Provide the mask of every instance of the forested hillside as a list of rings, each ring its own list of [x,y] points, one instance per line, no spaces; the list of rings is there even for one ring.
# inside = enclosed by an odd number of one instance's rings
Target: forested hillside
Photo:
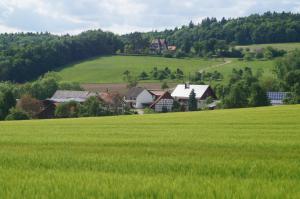
[[[118,49],[122,48],[122,44],[118,37],[111,33],[98,30],[96,31],[88,31],[76,36],[64,35],[66,36],[57,36],[46,33],[39,33],[35,34],[31,33],[9,34],[2,34],[0,37],[0,80],[8,80],[18,82],[22,82],[36,78],[46,72],[73,62],[89,58],[94,56],[107,55],[113,54]]]
[[[6,34],[0,35],[0,81],[4,81],[23,82],[34,79],[47,72],[74,62],[79,61],[96,56],[107,55],[112,55],[118,51],[127,54],[137,53],[148,54],[151,41],[156,38],[166,39],[169,45],[176,45],[177,49],[174,55],[169,56],[166,51],[168,57],[196,56],[205,57],[210,57],[214,56],[223,57],[245,57],[252,58],[245,52],[232,47],[236,45],[269,43],[300,42],[300,14],[286,13],[271,13],[269,12],[262,15],[252,15],[248,17],[218,20],[215,18],[207,18],[197,25],[191,22],[188,26],[184,26],[170,30],[166,30],[161,32],[135,33],[119,36],[109,32],[104,32],[100,30],[84,32],[75,36],[66,35],[62,36],[58,36],[47,33],[28,33]],[[268,49],[265,58],[281,56],[286,52],[278,52],[273,49]],[[259,54],[254,57],[265,57]]]
[[[286,13],[274,13],[268,12],[262,15],[257,14],[242,18],[217,20],[216,18],[207,18],[197,25],[192,22],[187,26],[183,26],[179,28],[175,28],[174,30],[167,30],[160,32],[150,32],[142,34],[135,33],[126,35],[123,36],[123,40],[134,49],[143,47],[146,48],[148,47],[145,41],[155,38],[162,38],[166,39],[170,45],[175,45],[185,53],[190,53],[191,49],[197,53],[204,50],[209,51],[226,50],[228,44],[235,45],[255,44],[272,43],[299,42],[300,40],[300,14]]]

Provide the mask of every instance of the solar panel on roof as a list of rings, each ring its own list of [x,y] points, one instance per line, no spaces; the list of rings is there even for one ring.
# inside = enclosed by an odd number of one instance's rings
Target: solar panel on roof
[[[268,92],[267,94],[269,99],[272,100],[284,100],[286,97],[287,93],[285,92]]]

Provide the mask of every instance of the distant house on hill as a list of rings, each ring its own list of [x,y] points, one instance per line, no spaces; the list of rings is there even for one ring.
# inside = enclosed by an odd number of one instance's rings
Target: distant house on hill
[[[157,112],[164,112],[164,111],[168,112],[172,111],[174,100],[170,93],[168,91],[164,92],[158,92],[157,90],[156,94],[153,95],[156,96],[155,100],[150,106],[150,108],[154,109],[156,113]]]
[[[284,102],[282,101],[287,97],[288,93],[289,92],[267,92],[267,95],[272,105],[283,105]]]
[[[153,103],[154,99],[153,100],[153,96],[147,89],[140,87],[133,87],[135,88],[131,88],[126,94],[124,98],[124,101],[134,108],[141,109],[147,107]]]
[[[61,103],[73,101],[80,103],[82,103],[86,101],[89,98],[93,96],[97,96],[97,94],[93,92],[85,91],[73,91],[59,90],[55,92],[55,93],[49,100],[55,103]]]
[[[150,47],[151,48],[149,48],[152,53],[161,53],[165,50],[168,50],[168,45],[166,40],[164,39],[155,39],[151,42]]]
[[[171,52],[175,52],[177,48],[176,46],[168,46],[168,50]]]
[[[215,100],[217,99],[217,98],[214,92],[210,86],[208,85],[191,85],[187,83],[186,84],[182,84],[178,85],[172,93],[171,96],[183,106],[187,107],[190,94],[192,94],[191,93],[193,89],[196,95],[196,98],[198,102],[198,108],[201,108],[203,105],[204,100],[205,100],[209,97],[210,97]]]

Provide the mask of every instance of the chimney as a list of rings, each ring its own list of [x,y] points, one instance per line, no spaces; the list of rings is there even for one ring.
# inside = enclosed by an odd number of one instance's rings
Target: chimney
[[[189,89],[190,87],[190,85],[187,81],[185,84],[185,89]]]

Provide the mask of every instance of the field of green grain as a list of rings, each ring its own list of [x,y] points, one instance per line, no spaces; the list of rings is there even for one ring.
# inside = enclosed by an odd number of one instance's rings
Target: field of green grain
[[[277,49],[281,49],[289,52],[294,50],[296,49],[300,49],[300,43],[279,43],[277,44],[259,44],[244,46],[238,46],[235,48],[248,48],[252,50],[265,48],[269,46],[270,46]]]
[[[226,80],[233,68],[243,68],[247,66],[252,67],[255,72],[259,68],[265,70],[265,75],[269,75],[274,66],[274,61],[255,61],[249,62],[239,61],[236,59],[232,59],[222,60],[206,60],[198,58],[172,59],[168,58],[144,56],[110,56],[108,57],[101,57],[68,66],[59,71],[59,74],[64,81],[70,81],[82,83],[124,83],[123,75],[124,71],[128,70],[135,76],[139,75],[143,70],[149,74],[151,70],[155,67],[159,69],[163,69],[168,66],[174,72],[178,67],[184,72],[186,77],[198,71],[204,70],[209,72],[216,70],[224,74]],[[160,82],[155,80],[149,80],[145,82]]]
[[[63,198],[81,199],[96,198],[241,198],[300,198],[300,106],[290,106],[183,113],[152,115],[56,120],[9,122],[0,122],[0,198],[52,199]]]

